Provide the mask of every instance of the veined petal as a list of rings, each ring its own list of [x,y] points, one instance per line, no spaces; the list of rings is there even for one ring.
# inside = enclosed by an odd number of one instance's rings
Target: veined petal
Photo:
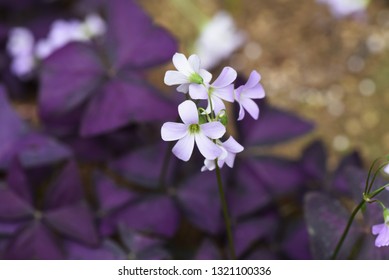
[[[208,99],[208,94],[207,89],[204,85],[198,84],[190,84],[189,87],[189,94],[192,99],[201,99],[203,100]]]
[[[206,70],[204,69],[200,69],[200,72],[199,73],[202,78],[203,78],[203,82],[206,84],[209,84],[212,78],[212,74]]]
[[[172,151],[175,156],[184,161],[188,161],[190,158],[193,151],[195,138],[194,135],[188,134],[186,136],[179,140],[173,148]]]
[[[178,106],[178,109],[179,115],[183,122],[188,125],[191,124],[197,124],[199,121],[198,113],[197,108],[194,102],[190,100],[186,100]]]
[[[188,132],[188,126],[184,124],[180,123],[171,122],[168,122],[164,123],[161,129],[161,136],[164,141],[174,141],[183,138]]]
[[[204,135],[212,139],[218,139],[222,137],[225,134],[226,130],[225,126],[219,122],[215,121],[213,122],[205,123],[201,125],[200,124],[201,131]]]
[[[188,77],[186,76],[181,72],[173,70],[170,70],[166,72],[164,78],[164,83],[169,86],[173,85],[184,84],[189,82]]]
[[[231,84],[227,86],[222,88],[215,88],[212,94],[220,98],[229,102],[234,102],[234,86],[235,85]]]
[[[253,70],[250,74],[249,78],[245,85],[246,88],[250,88],[254,87],[257,83],[258,84],[261,79],[261,76],[257,71]]]
[[[194,72],[198,73],[200,69],[200,58],[195,54],[191,55],[188,59],[188,62],[191,67],[192,68]]]
[[[257,85],[251,88],[246,89],[241,92],[242,95],[248,98],[255,99],[260,99],[265,97],[265,92],[261,84],[257,84]]]
[[[177,70],[186,76],[188,76],[188,77],[194,72],[187,59],[184,54],[179,53],[175,53],[172,59],[173,63]]]
[[[222,145],[226,150],[232,153],[236,153],[235,154],[243,151],[244,149],[244,147],[240,144],[231,136],[230,136]]]
[[[197,134],[195,134],[195,141],[200,152],[206,159],[213,160],[220,156],[222,152],[222,150],[214,143],[207,137],[202,133],[201,132]]]
[[[257,120],[259,115],[259,109],[257,104],[252,100],[243,96],[241,96],[241,103],[240,103],[244,108],[253,118]]]
[[[221,73],[217,79],[213,82],[212,86],[216,88],[226,87],[227,86],[234,82],[237,76],[237,73],[233,68],[229,67],[224,67]]]

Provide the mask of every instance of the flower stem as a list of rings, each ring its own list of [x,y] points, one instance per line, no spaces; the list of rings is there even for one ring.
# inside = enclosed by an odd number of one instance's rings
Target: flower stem
[[[236,256],[234,243],[232,233],[232,228],[226,200],[225,193],[224,193],[222,181],[219,167],[216,158],[215,163],[216,169],[216,174],[218,185],[219,193],[221,201],[226,228],[231,259],[236,260]]]
[[[364,206],[366,202],[370,202],[370,200],[376,196],[384,190],[385,190],[385,188],[389,186],[389,184],[386,184],[373,192],[369,194],[364,196],[364,198],[357,206],[353,211],[349,219],[345,229],[339,241],[338,242],[336,247],[332,255],[331,254],[331,259],[336,259],[339,252],[347,235],[353,221],[356,215],[360,209]]]
[[[339,252],[347,235],[353,221],[355,217],[359,210],[363,207],[366,202],[364,199],[357,205],[357,206],[353,211],[349,219],[345,229],[340,239],[337,244],[337,245],[331,257],[332,260],[336,259]]]

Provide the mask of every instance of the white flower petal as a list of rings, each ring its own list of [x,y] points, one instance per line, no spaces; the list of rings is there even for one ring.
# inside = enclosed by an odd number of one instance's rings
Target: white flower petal
[[[180,159],[184,161],[188,161],[190,158],[192,154],[194,146],[194,142],[195,140],[194,135],[188,134],[184,137],[185,138],[180,139],[173,148],[172,151],[175,156]]]
[[[244,149],[244,147],[240,144],[231,136],[223,143],[222,142],[222,146],[228,151],[235,154],[243,151]]]
[[[236,155],[235,153],[228,153],[228,155],[225,160],[225,163],[231,168],[233,168]]]
[[[383,222],[382,224],[378,224],[373,226],[372,229],[372,234],[375,235],[379,234],[385,225]]]
[[[209,170],[207,171],[213,171],[216,167],[215,162],[216,161],[212,160],[205,159],[204,161],[204,165],[201,169],[202,172]]]
[[[233,68],[229,67],[224,67],[221,73],[218,77],[212,84],[213,87],[218,88],[226,87],[227,86],[234,82],[237,76],[237,73]]]
[[[212,78],[212,74],[206,70],[204,69],[200,69],[199,73],[202,78],[203,78],[203,82],[206,84],[209,84]]]
[[[200,84],[190,84],[189,87],[189,94],[191,98],[196,100],[199,99],[204,100],[208,99],[208,93],[207,88]]]
[[[189,89],[189,85],[191,84],[187,83],[184,83],[186,84],[182,84],[175,89],[179,92],[185,93],[188,93]]]
[[[225,126],[219,122],[215,121],[213,122],[205,123],[201,125],[200,124],[201,133],[202,133],[206,136],[212,139],[218,139],[222,137],[225,134],[226,130]]]
[[[195,54],[191,55],[188,59],[188,62],[191,67],[192,68],[194,72],[199,73],[200,69],[200,58]]]
[[[222,152],[220,148],[207,137],[202,133],[197,133],[199,134],[195,134],[195,141],[200,152],[206,159],[213,160],[220,156]]]
[[[213,93],[211,94],[229,102],[234,102],[234,86],[235,85],[231,84],[227,86],[222,88],[215,88]]]
[[[255,86],[257,84],[258,84],[261,79],[261,77],[259,73],[257,71],[253,70],[250,75],[248,80],[244,86],[247,88],[251,88]]]
[[[257,104],[252,100],[248,98],[243,98],[245,97],[241,96],[241,103],[240,103],[244,108],[253,118],[257,120],[259,116],[259,109]]]
[[[170,70],[166,72],[164,78],[164,83],[169,86],[173,85],[184,84],[189,82],[188,77],[187,77],[179,71]]]
[[[225,105],[222,100],[218,97],[216,96],[212,96],[211,99],[213,107],[213,109],[216,115],[219,114],[220,111],[226,109],[225,106]]]
[[[184,123],[188,125],[191,124],[198,124],[199,120],[197,108],[194,102],[190,100],[186,100],[178,106],[178,109],[179,115],[183,122]]]
[[[164,123],[161,129],[161,136],[164,141],[174,141],[183,138],[188,132],[188,128],[185,124],[172,122],[166,122],[168,123]]]
[[[251,88],[246,89],[241,92],[241,95],[243,95],[248,98],[255,99],[260,99],[265,97],[265,92],[261,84],[257,84],[257,85]]]
[[[240,108],[239,111],[239,115],[237,120],[239,121],[243,119],[245,115],[245,112],[243,107],[241,103],[239,103]]]
[[[180,53],[175,53],[172,59],[173,63],[177,70],[183,74],[188,77],[194,72],[188,61],[184,55]]]

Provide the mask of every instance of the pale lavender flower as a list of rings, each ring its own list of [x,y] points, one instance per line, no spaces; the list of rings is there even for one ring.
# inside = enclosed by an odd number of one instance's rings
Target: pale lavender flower
[[[163,125],[161,129],[161,136],[164,141],[178,141],[171,151],[179,158],[184,161],[188,161],[192,154],[195,142],[202,155],[207,159],[213,160],[221,155],[222,151],[211,139],[218,139],[223,136],[226,131],[225,127],[219,122],[215,121],[203,124],[199,124],[199,117],[197,108],[194,102],[188,99],[178,106],[179,115],[183,122],[183,123],[168,122]]]
[[[164,83],[169,86],[174,85],[179,85],[176,90],[183,93],[188,93],[190,84],[208,84],[213,76],[209,72],[201,68],[201,63],[199,57],[196,55],[192,55],[187,59],[183,53],[175,53],[172,60],[174,65],[178,71],[172,70],[167,71],[164,78]],[[193,97],[191,98],[198,99]]]
[[[238,120],[242,120],[245,115],[245,109],[254,119],[258,119],[259,115],[259,109],[256,103],[251,99],[260,99],[265,97],[265,92],[262,86],[259,82],[260,82],[261,78],[260,74],[256,70],[252,71],[248,80],[245,85],[240,86],[235,92],[235,100],[239,103],[240,107]]]
[[[385,208],[384,213],[384,223],[375,225],[372,228],[372,234],[374,235],[378,235],[375,241],[375,245],[376,247],[389,246],[389,210]]]
[[[317,0],[318,3],[320,3],[328,5],[330,9],[332,14],[336,17],[345,17],[354,14],[362,12],[364,12],[370,1],[371,0]]]
[[[208,22],[207,22],[195,44],[195,49],[201,59],[203,66],[209,68],[216,66],[222,60],[227,58],[246,41],[246,35],[244,32],[237,29],[234,21],[230,14],[224,11],[220,11]]]
[[[33,52],[34,48],[34,39],[33,34],[29,30],[25,28],[18,27],[10,30],[10,33],[7,45],[7,52],[11,55],[12,59],[11,65],[11,69],[14,74],[20,77],[24,77],[30,73],[34,69],[35,65],[35,60]]]
[[[233,68],[229,67],[224,67],[220,75],[211,85],[207,84],[191,84],[189,87],[189,92],[190,96],[194,99],[209,99],[212,103],[212,108],[216,115],[222,110],[226,108],[222,100],[230,102],[234,102],[234,85],[232,84],[235,80],[237,76],[237,72]],[[211,105],[208,101],[208,106],[205,111],[209,114],[211,111]]]
[[[230,168],[234,168],[233,167],[235,159],[237,153],[244,151],[244,147],[237,142],[231,135],[228,140],[226,140],[223,144],[220,140],[216,140],[216,144],[221,148],[222,152],[222,153],[217,159],[217,161],[219,168],[222,168],[224,164],[227,164]],[[213,160],[205,159],[204,161],[204,165],[201,170],[201,171],[205,171],[207,170],[211,171],[215,169],[216,168],[215,161]]]

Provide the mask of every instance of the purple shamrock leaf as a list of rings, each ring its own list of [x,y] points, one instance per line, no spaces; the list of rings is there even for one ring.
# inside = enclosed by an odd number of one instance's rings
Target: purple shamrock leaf
[[[108,31],[105,40],[102,45],[78,43],[70,43],[51,55],[43,64],[41,79],[41,91],[39,103],[40,114],[47,127],[55,133],[67,134],[74,133],[76,128],[82,136],[90,137],[112,131],[131,123],[156,121],[175,116],[175,109],[172,102],[161,95],[147,83],[139,72],[169,60],[176,49],[176,42],[168,32],[154,24],[151,20],[133,0],[115,0],[106,2]]]

